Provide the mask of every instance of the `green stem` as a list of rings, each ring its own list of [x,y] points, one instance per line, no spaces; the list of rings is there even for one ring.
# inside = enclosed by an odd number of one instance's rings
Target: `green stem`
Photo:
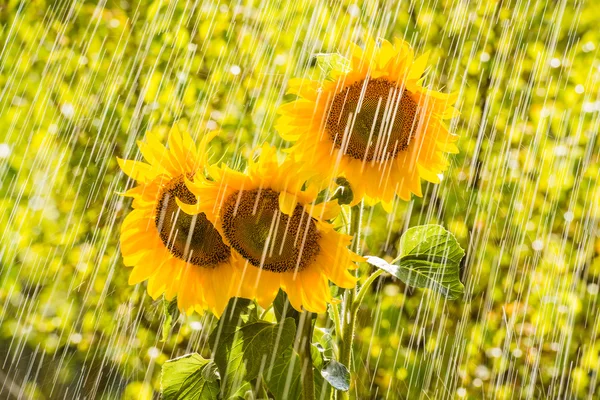
[[[264,310],[261,315],[260,318],[260,320],[264,320],[264,319],[268,313],[271,309],[273,305],[272,303],[271,305],[270,305],[265,309]]]
[[[333,311],[333,313],[335,328],[336,335],[341,339],[343,339],[343,334],[341,326],[341,321],[339,309],[337,304],[331,304],[331,307]]]
[[[353,305],[354,312],[356,312],[360,306],[368,290],[371,285],[384,271],[378,268],[373,274],[369,276],[365,282],[361,287],[358,294],[355,299]]]
[[[352,289],[346,289],[343,306],[343,324],[340,351],[340,362],[346,366],[351,373],[351,353],[353,340],[355,332],[356,316],[357,310],[354,306],[356,291],[353,287]],[[360,245],[360,229],[362,214],[361,205],[352,206],[351,213],[350,235],[353,235],[352,251],[359,253]],[[343,400],[349,398],[348,392],[340,392],[340,396]]]
[[[300,337],[299,353],[301,365],[303,372],[302,382],[303,388],[303,400],[314,400],[315,396],[314,386],[313,363],[311,354],[312,336],[313,331],[312,320],[312,315],[310,312],[304,311],[300,319],[300,322],[302,331]]]

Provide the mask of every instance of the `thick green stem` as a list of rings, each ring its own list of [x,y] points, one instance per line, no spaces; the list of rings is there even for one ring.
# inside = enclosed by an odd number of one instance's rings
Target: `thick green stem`
[[[334,321],[335,329],[336,334],[339,339],[343,339],[343,334],[341,326],[341,321],[339,309],[337,304],[331,304],[331,309],[332,307]],[[339,359],[339,353],[337,356],[338,356]]]
[[[369,276],[365,282],[361,287],[354,301],[353,306],[354,311],[356,312],[360,306],[368,290],[371,285],[384,271],[378,268],[373,274]]]
[[[261,315],[260,318],[260,320],[264,320],[266,316],[271,309],[273,305],[272,304],[270,305],[265,309],[264,310]]]
[[[313,363],[311,354],[312,336],[313,331],[312,320],[312,313],[304,311],[300,318],[300,322],[302,331],[299,338],[300,342],[298,347],[302,371],[303,399],[306,400],[314,400],[315,398],[313,369]]]
[[[351,363],[351,353],[355,329],[357,308],[354,307],[356,292],[355,288],[346,290],[343,305],[343,328],[342,339],[340,349],[340,357],[339,361],[347,367],[350,372],[352,372]],[[362,212],[361,206],[354,206],[351,210],[351,216],[350,233],[353,237],[352,248],[354,252],[359,253],[360,245],[360,231]],[[341,392],[340,394],[342,399],[348,399],[348,392]]]

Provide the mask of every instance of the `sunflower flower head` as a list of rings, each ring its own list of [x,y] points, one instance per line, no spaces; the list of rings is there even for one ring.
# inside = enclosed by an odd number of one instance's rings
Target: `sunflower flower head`
[[[190,190],[199,200],[195,205],[179,204],[183,210],[192,215],[202,211],[219,231],[231,250],[245,260],[238,295],[242,297],[255,298],[262,307],[267,307],[274,299],[280,288],[286,292],[294,309],[316,312],[325,312],[328,303],[332,301],[329,286],[329,280],[340,287],[351,288],[356,284],[356,277],[349,271],[356,268],[355,262],[363,259],[348,249],[352,237],[336,232],[328,221],[340,212],[336,201],[314,204],[318,192],[311,187],[303,188],[306,174],[298,173],[298,166],[289,160],[279,163],[274,148],[264,145],[258,160],[250,162],[247,173],[241,173],[225,167],[214,167],[210,169],[211,181],[199,179],[188,183]]]
[[[444,153],[457,153],[458,149],[455,144],[457,137],[449,132],[444,122],[458,113],[452,105],[456,99],[456,94],[445,94],[422,87],[423,76],[427,63],[427,54],[415,59],[412,48],[403,40],[395,40],[393,44],[383,39],[379,45],[370,39],[363,48],[352,45],[348,64],[336,63],[329,74],[330,80],[292,79],[289,83],[289,93],[296,94],[299,99],[281,106],[276,127],[283,139],[295,142],[290,152],[302,167],[313,172],[313,179],[322,184],[330,184],[333,179],[342,177],[348,180],[353,192],[353,205],[365,198],[373,202],[381,201],[384,207],[389,210],[396,194],[403,200],[409,200],[412,194],[421,196],[421,179],[435,183],[440,183],[439,174],[446,170],[449,164]]]
[[[195,205],[198,199],[187,189],[185,181],[199,176],[203,178],[207,160],[206,145],[214,135],[206,135],[197,147],[187,131],[176,124],[168,133],[168,148],[163,145],[157,136],[157,130],[148,132],[146,142],[138,142],[138,148],[147,162],[118,159],[118,163],[125,174],[136,181],[136,186],[123,195],[133,198],[133,209],[126,217],[121,227],[120,243],[125,266],[133,267],[129,279],[129,284],[136,284],[148,280],[148,294],[155,299],[164,294],[166,299],[171,300],[176,296],[180,310],[186,312],[210,310],[216,315],[220,315],[233,293],[238,277],[235,266],[236,258],[213,225],[202,213],[192,216],[182,212],[178,204]]]

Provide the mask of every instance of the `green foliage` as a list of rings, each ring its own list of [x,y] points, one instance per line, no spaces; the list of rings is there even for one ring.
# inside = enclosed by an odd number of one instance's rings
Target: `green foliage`
[[[283,291],[279,290],[279,291],[274,301],[273,306],[274,312],[276,317],[279,322],[288,318],[293,318],[297,326],[299,322],[300,313],[292,307],[287,297]]]
[[[293,348],[290,347],[282,353],[275,360],[265,372],[265,380],[270,392],[274,395],[276,399],[299,399],[302,397],[301,366],[300,358]]]
[[[354,196],[352,189],[348,180],[342,177],[336,178],[336,183],[338,186],[336,190],[331,199],[332,200],[337,200],[340,205],[347,205],[352,203]]]
[[[164,318],[162,326],[161,340],[162,342],[166,341],[171,330],[173,322],[177,320],[180,314],[177,305],[177,298],[170,301],[163,299],[163,310]]]
[[[215,364],[211,361],[203,359],[200,355],[193,353],[181,357],[167,362],[163,365],[161,377],[162,399],[167,400],[212,400],[217,398],[219,391],[219,375]]]
[[[411,228],[406,231],[400,241],[399,256],[390,264],[378,257],[367,257],[367,262],[395,276],[410,286],[435,290],[450,299],[456,299],[464,293],[464,286],[460,281],[460,263],[465,253],[453,235],[441,226],[437,225],[425,225]]]
[[[324,366],[321,371],[321,375],[336,389],[342,391],[348,391],[350,387],[350,374],[346,366],[340,363],[335,360],[329,360]]]
[[[279,357],[281,353],[291,346],[295,335],[295,324],[292,318],[286,318],[281,325],[262,321],[256,321],[238,327],[232,332],[224,334],[218,344],[213,350],[216,363],[222,373],[224,382],[224,393],[228,396],[242,395],[248,388],[247,382],[255,379],[263,368]]]
[[[226,398],[235,397],[243,397],[245,392],[253,388],[251,381],[255,380],[261,372],[279,358],[292,345],[296,332],[296,325],[293,318],[283,319],[281,323],[275,324],[257,319],[252,303],[245,299],[231,299],[219,323],[212,333],[210,341],[214,356],[214,360],[219,369],[222,380],[221,394]]]

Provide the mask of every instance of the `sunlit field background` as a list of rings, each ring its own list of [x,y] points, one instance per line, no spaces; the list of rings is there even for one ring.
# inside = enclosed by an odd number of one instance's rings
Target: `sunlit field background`
[[[169,359],[195,350],[208,358],[207,337],[215,321],[212,315],[181,317],[166,340],[161,342],[163,305],[147,296],[144,283],[129,287],[118,246],[118,231],[131,202],[118,194],[132,185],[119,169],[115,157],[140,158],[135,143],[151,128],[163,126],[164,135],[175,121],[182,121],[196,138],[219,128],[221,135],[212,142],[213,162],[221,159],[234,168],[243,168],[252,149],[266,142],[285,148],[273,127],[277,106],[295,98],[285,94],[289,78],[319,76],[315,54],[346,51],[349,43],[366,37],[405,38],[420,53],[431,51],[426,81],[430,87],[459,94],[457,106],[461,114],[451,122],[461,153],[450,157],[451,165],[439,185],[423,184],[423,197],[397,202],[389,215],[379,206],[367,210],[362,251],[390,259],[396,256],[399,237],[410,226],[437,222],[455,234],[467,254],[461,265],[461,279],[467,289],[463,299],[449,301],[429,290],[411,289],[390,277],[379,280],[359,311],[354,365],[358,379],[352,396],[365,399],[598,398],[600,359],[600,182],[600,119],[600,3],[560,1],[399,1],[355,3],[351,1],[132,1],[0,1],[0,398],[69,399],[158,399],[161,365]]]

